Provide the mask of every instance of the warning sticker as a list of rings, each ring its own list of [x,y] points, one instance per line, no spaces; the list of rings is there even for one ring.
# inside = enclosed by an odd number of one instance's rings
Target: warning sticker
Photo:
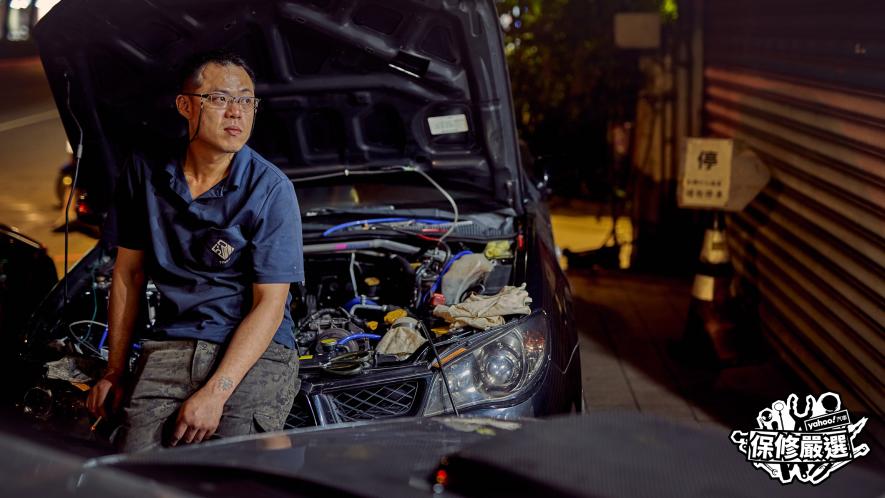
[[[468,131],[468,126],[467,119],[465,114],[458,114],[454,115],[429,117],[427,121],[432,135],[452,134],[457,133],[463,133]]]

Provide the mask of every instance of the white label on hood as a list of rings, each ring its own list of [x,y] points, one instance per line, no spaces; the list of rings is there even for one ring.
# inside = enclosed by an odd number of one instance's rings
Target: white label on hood
[[[468,126],[465,114],[458,114],[454,115],[428,117],[428,124],[432,135],[450,134],[468,132]]]

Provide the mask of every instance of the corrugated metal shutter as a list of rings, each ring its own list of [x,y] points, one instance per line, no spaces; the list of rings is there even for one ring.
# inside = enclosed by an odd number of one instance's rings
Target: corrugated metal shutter
[[[728,229],[737,270],[757,286],[761,297],[761,315],[769,336],[795,368],[814,385],[839,392],[849,408],[885,417],[885,310],[885,105],[885,2],[827,1],[716,0],[704,2],[704,115],[706,134],[744,139],[772,169],[772,184],[742,213],[731,217]]]

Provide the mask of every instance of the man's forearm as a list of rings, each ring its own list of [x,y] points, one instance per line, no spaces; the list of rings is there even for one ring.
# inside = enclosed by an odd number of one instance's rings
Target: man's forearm
[[[269,300],[256,304],[234,332],[230,343],[217,369],[204,387],[209,393],[226,401],[245,376],[250,369],[267,349],[283,318],[283,310],[279,303]]]
[[[169,443],[174,446],[182,440],[188,443],[199,441],[212,436],[216,430],[223,414],[224,406],[244,377],[267,349],[283,318],[288,292],[288,284],[253,284],[253,307],[233,333],[231,340],[215,372],[205,385],[184,402],[180,409],[176,425]]]
[[[123,374],[126,370],[132,340],[135,321],[139,311],[140,301],[144,290],[145,280],[143,274],[128,274],[123,272],[115,271],[111,286],[111,292],[109,306],[108,340],[109,348],[108,373]]]

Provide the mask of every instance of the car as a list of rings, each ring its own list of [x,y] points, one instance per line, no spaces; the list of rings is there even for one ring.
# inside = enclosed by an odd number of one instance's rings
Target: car
[[[358,422],[239,437],[180,448],[91,458],[60,451],[20,431],[10,433],[7,425],[0,425],[0,448],[8,457],[0,465],[4,496],[99,496],[230,497],[253,496],[271,497],[354,496],[415,497],[424,496],[479,497],[544,496],[549,497],[701,497],[718,496],[741,497],[879,497],[885,484],[881,472],[852,463],[818,485],[784,485],[755,468],[733,445],[726,430],[685,425],[636,412],[603,412],[582,416],[562,416],[544,420],[528,419],[513,421],[458,417],[404,418],[375,422]]]
[[[188,134],[173,105],[180,68],[196,52],[221,48],[241,55],[257,73],[256,93],[261,99],[250,145],[293,180],[301,209],[306,280],[292,287],[292,309],[300,358],[300,390],[285,426],[291,428],[451,414],[509,419],[578,412],[583,409],[578,343],[569,285],[557,261],[549,214],[538,184],[521,168],[514,114],[497,15],[492,2],[311,0],[246,2],[198,1],[97,0],[88,2],[61,1],[35,28],[42,60],[70,142],[82,145],[81,175],[95,211],[108,212],[116,179],[132,150],[176,150]],[[43,374],[17,391],[22,409],[49,425],[65,419],[65,430],[94,438],[97,430],[76,400],[97,375],[107,354],[106,307],[115,251],[110,237],[104,237],[50,293],[24,330],[22,361]],[[139,339],[150,338],[154,318],[163,306],[163,294],[149,283],[143,302]],[[491,301],[507,304],[494,315],[477,321],[456,320],[456,306]]]
[[[5,353],[15,349],[16,343],[12,331],[19,330],[43,298],[57,282],[58,278],[53,260],[48,254],[45,246],[14,227],[0,223],[0,349],[5,358]]]

